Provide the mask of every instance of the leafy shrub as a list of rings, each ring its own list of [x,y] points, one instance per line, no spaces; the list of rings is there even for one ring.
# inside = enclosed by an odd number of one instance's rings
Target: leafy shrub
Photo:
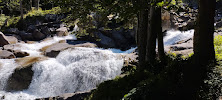
[[[222,36],[218,35],[219,36],[215,36],[214,40],[214,44],[216,57],[217,60],[222,60]]]

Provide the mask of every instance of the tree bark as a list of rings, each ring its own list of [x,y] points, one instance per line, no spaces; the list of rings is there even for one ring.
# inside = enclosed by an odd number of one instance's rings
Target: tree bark
[[[147,38],[146,53],[146,61],[151,64],[152,63],[155,61],[156,55],[156,50],[155,52],[156,46],[157,30],[157,26],[156,28],[157,24],[156,21],[157,13],[155,11],[155,7],[152,6],[150,9],[150,21],[149,19],[150,24],[148,24],[148,31],[147,29],[148,33]]]
[[[147,38],[148,22],[148,10],[145,6],[144,9],[142,6],[142,10],[141,8],[138,14],[138,22],[137,37],[138,41],[137,46],[138,44],[139,58],[139,66],[140,68],[138,69],[142,70],[144,67],[146,63],[146,59],[145,61],[146,55],[146,49],[147,41],[146,43]],[[140,0],[139,3],[140,4],[144,5],[146,3],[145,0]]]
[[[39,4],[40,0],[35,0],[35,9],[38,10],[39,10]]]
[[[205,65],[209,63],[210,61],[215,60],[215,54],[213,41],[214,27],[214,22],[215,10],[216,0],[199,0],[199,9],[197,21],[197,25],[195,29],[194,38],[194,52],[195,62],[199,64]]]
[[[156,12],[155,10],[156,14],[157,12],[156,16],[157,14],[156,19],[157,19],[156,22],[156,27],[157,31],[156,29],[157,33],[158,45],[158,56],[161,62],[165,62],[165,57],[164,48],[163,37],[162,26],[161,11],[161,7],[156,8]]]
[[[207,65],[211,63],[213,61],[215,61],[215,54],[213,40],[214,28],[214,24],[215,8],[216,0],[199,0],[199,9],[198,14],[195,31],[194,36],[194,64],[190,65],[191,66],[186,67],[185,72],[185,88],[184,88],[186,93],[185,93],[184,97],[187,97],[187,99],[197,99],[198,97],[197,93],[200,87],[203,83],[203,81],[206,77],[207,73]]]
[[[30,10],[32,10],[32,0],[30,0],[29,5],[30,3]]]
[[[20,0],[20,15],[22,20],[24,16],[23,11],[23,3],[22,5],[23,0]]]

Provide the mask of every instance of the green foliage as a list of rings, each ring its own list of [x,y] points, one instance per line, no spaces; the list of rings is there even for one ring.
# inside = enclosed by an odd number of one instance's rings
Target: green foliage
[[[214,40],[214,44],[216,57],[217,60],[222,60],[222,36],[218,35],[219,36],[215,36]]]
[[[27,17],[38,16],[43,16],[47,14],[60,14],[61,12],[61,11],[60,7],[55,7],[50,10],[43,10],[41,9],[37,10],[33,9],[26,14],[25,13],[25,17],[29,16]]]
[[[42,17],[46,15],[47,14],[60,14],[62,12],[60,8],[59,7],[55,7],[50,10],[43,10],[41,9],[37,10],[33,9],[28,12],[28,13],[24,15],[24,20],[27,21],[29,20],[29,22],[33,22],[34,20],[38,18],[38,20],[42,19],[39,17]],[[6,19],[8,19],[7,22],[8,23],[7,26],[6,26],[2,28],[9,27],[16,27],[19,22],[20,24],[20,16],[6,16],[2,14],[1,16],[0,14],[0,23],[1,21],[0,26],[1,26],[3,25]]]
[[[135,87],[138,82],[138,77],[137,79],[135,75],[127,75],[127,76],[120,78],[120,77],[113,80],[107,81],[104,82],[99,85],[98,87],[92,94],[88,99],[89,100],[119,100],[126,94],[134,87]]]

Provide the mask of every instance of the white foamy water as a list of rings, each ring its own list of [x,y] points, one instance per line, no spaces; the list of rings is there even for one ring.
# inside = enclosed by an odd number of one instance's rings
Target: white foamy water
[[[121,69],[123,64],[123,60],[120,55],[112,53],[111,51],[105,50],[101,50],[93,48],[76,48],[74,49],[69,49],[62,52],[54,59],[54,58],[44,61],[35,64],[33,68],[35,74],[34,74],[32,82],[28,90],[29,91],[35,95],[47,97],[48,96],[54,96],[66,93],[80,92],[90,90],[94,88],[100,83],[106,80],[112,79],[114,78],[121,73]]]
[[[57,96],[66,93],[71,93],[91,90],[92,89],[97,87],[95,86],[106,80],[109,80],[114,78],[121,73],[121,69],[123,65],[123,60],[120,54],[116,54],[109,50],[102,50],[95,48],[83,48],[79,47],[74,49],[69,49],[62,52],[55,58],[51,58],[47,60],[34,64],[32,69],[34,73],[33,79],[28,89],[26,90],[12,93],[8,92],[0,91],[0,97],[4,95],[5,100],[26,100],[45,97]],[[12,69],[11,73],[14,71]]]
[[[13,73],[15,68],[16,68],[17,64],[15,63],[14,59],[7,60],[5,59],[0,59],[0,91],[4,89],[6,85],[6,83],[11,74]]]
[[[73,35],[68,35],[70,36],[58,37],[56,36],[51,39],[36,43],[31,44],[23,43],[18,43],[19,46],[16,46],[15,49],[18,50],[24,51],[29,53],[31,57],[32,56],[41,56],[41,52],[38,50],[44,47],[58,42],[62,40],[71,39],[76,40],[76,37]]]
[[[164,40],[164,44],[165,46],[175,44],[177,42],[182,41],[180,40],[185,40],[193,37],[194,33],[194,32],[193,28],[192,30],[184,31],[184,32],[176,30],[173,30],[167,31],[166,37],[165,35]]]
[[[5,92],[4,88],[7,84],[8,79],[13,72],[17,65],[14,59],[0,59],[0,99],[7,100],[32,100],[36,98],[41,98],[46,97],[57,96],[66,93],[71,93],[76,92],[87,91],[97,87],[95,86],[106,80],[109,80],[114,78],[121,73],[121,69],[123,65],[123,58],[120,56],[124,54],[130,53],[137,48],[133,48],[126,51],[122,51],[118,49],[111,49],[91,48],[77,47],[79,48],[69,49],[63,51],[55,58],[50,58],[44,61],[39,62],[34,64],[32,68],[34,72],[33,78],[31,84],[27,90],[12,92]],[[20,47],[15,48],[19,50],[25,51],[31,54],[30,56],[42,56],[40,50],[41,48],[52,44],[57,42],[61,40],[72,39],[77,39],[72,35],[64,37],[55,37],[52,39],[33,44],[19,43]],[[164,39],[165,45],[169,45],[182,40],[190,38],[193,36],[193,30],[184,32],[176,31],[168,31],[167,35]]]

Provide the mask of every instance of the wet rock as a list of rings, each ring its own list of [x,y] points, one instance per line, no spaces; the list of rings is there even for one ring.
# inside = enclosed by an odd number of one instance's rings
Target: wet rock
[[[51,35],[51,32],[49,28],[47,27],[43,27],[41,30],[41,32],[47,36]]]
[[[59,96],[46,98],[41,98],[35,100],[85,100],[85,98],[91,95],[92,91],[86,91],[88,92],[83,92],[71,93],[67,93]]]
[[[19,34],[23,41],[24,40],[33,40],[33,36],[32,33],[27,33],[24,31],[20,31]]]
[[[88,41],[84,41],[72,40],[68,40],[70,39],[66,40],[67,43],[73,45],[85,43],[89,42]]]
[[[33,74],[34,74],[32,70],[32,65],[37,62],[44,60],[48,59],[47,58],[39,57],[26,57],[22,58],[16,59],[16,63],[18,63],[19,64],[12,75],[9,78],[7,82],[6,92],[7,91],[20,91],[26,89],[27,89],[30,84],[31,83]]]
[[[22,47],[18,44],[10,44],[8,45],[4,45],[3,48],[5,50],[12,52],[15,50],[17,49],[15,48],[20,48]]]
[[[15,55],[11,52],[4,50],[0,50],[0,59],[10,59],[15,58]]]
[[[56,30],[56,32],[57,36],[61,36],[59,37],[63,36],[67,36],[68,34],[68,29],[66,27],[62,27]]]
[[[18,44],[12,44],[8,45],[5,45],[3,48],[3,49],[13,53],[16,57],[16,58],[21,57],[29,56],[29,53],[19,50],[15,49],[17,48],[20,48],[20,45]]]
[[[14,50],[13,52],[17,59],[18,58],[25,57],[31,55],[29,53],[18,50]]]
[[[77,44],[73,46],[76,47],[84,47],[93,48],[97,47],[97,45],[93,43],[91,43],[87,42],[89,43]]]
[[[32,34],[33,39],[39,41],[45,38],[46,36],[46,35],[42,33],[38,30],[35,30]]]
[[[53,14],[46,14],[45,17],[45,21],[47,22],[51,22],[56,21],[57,17],[57,15]]]
[[[56,30],[53,26],[52,28],[49,28],[49,30],[52,34],[56,34]]]
[[[10,29],[6,29],[5,32],[5,33],[10,34],[18,34],[19,32],[18,28],[8,28]]]
[[[6,40],[11,44],[15,44],[18,43],[18,39],[14,36],[6,36]]]
[[[120,48],[121,50],[125,50],[129,48],[126,47],[129,47],[129,44],[126,38],[122,35],[123,31],[123,29],[121,30],[117,31],[119,30],[114,30],[111,32],[112,36],[112,38],[115,42],[115,43],[119,49]]]
[[[1,31],[0,33],[0,47],[4,47],[2,46],[9,44],[9,42],[6,37]]]
[[[43,49],[40,50],[44,52],[44,56],[45,55],[49,57],[56,57],[60,52],[69,48],[75,47],[72,45],[70,45],[66,43],[56,43],[51,45],[41,48]]]
[[[99,32],[95,32],[95,35],[100,39],[97,41],[100,47],[107,48],[115,48],[116,47],[115,42],[114,40],[109,37],[106,36]]]
[[[192,47],[183,47],[175,46],[171,46],[170,49],[172,51],[179,51],[188,49],[192,49]]]
[[[30,25],[29,27],[28,25],[27,32],[31,33],[35,31],[37,28],[35,25]]]

